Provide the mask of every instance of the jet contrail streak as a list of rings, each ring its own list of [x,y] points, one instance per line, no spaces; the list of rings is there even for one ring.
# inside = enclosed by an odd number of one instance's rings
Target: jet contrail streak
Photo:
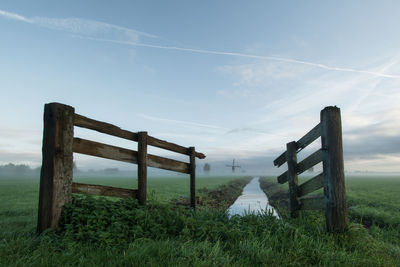
[[[290,63],[301,64],[319,68],[328,70],[346,72],[365,74],[371,75],[379,77],[388,78],[400,79],[400,75],[393,75],[382,73],[370,71],[353,69],[349,68],[335,67],[328,66],[323,64],[315,63],[307,61],[303,61],[294,59],[285,58],[269,56],[263,56],[231,52],[218,51],[201,49],[186,48],[182,47],[157,45],[142,43],[106,39],[78,36],[80,38],[98,41],[108,42],[128,45],[140,47],[156,48],[161,49],[182,51],[200,53],[207,54],[224,55],[242,57],[258,59],[265,60],[270,60]]]
[[[150,44],[126,41],[108,39],[96,38],[85,36],[77,36],[81,38],[98,41],[109,42],[127,45],[161,49],[182,51],[207,54],[224,55],[251,58],[265,60],[269,60],[306,65],[323,69],[335,71],[347,72],[365,74],[386,78],[400,79],[400,75],[393,75],[377,72],[363,70],[359,70],[350,68],[334,67],[322,64],[312,62],[293,59],[269,56],[263,56],[231,52],[189,48],[173,46],[154,45]],[[31,19],[18,14],[5,11],[0,9],[0,16],[6,17],[12,19],[22,21],[27,23],[36,24],[40,26],[54,28],[58,30],[68,30],[74,32],[78,32],[85,28],[92,29],[112,29],[126,31],[153,38],[158,38],[158,36],[110,24],[95,21],[78,19],[51,19],[38,17]]]

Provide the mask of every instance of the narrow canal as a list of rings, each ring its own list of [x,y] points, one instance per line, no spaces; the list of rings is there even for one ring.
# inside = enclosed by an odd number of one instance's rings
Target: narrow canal
[[[268,198],[262,190],[259,181],[259,177],[255,177],[243,188],[243,192],[229,208],[228,211],[229,216],[238,215],[242,216],[249,213],[258,214],[264,211],[271,211],[275,217],[280,218],[276,211],[269,203]]]

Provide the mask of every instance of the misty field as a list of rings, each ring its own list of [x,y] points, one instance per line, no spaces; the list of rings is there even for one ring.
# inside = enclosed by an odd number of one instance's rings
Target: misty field
[[[39,180],[31,178],[0,178],[0,266],[40,265],[49,266],[139,265],[158,266],[258,266],[262,265],[327,266],[400,266],[400,177],[346,177],[347,195],[351,225],[349,231],[343,235],[325,233],[323,215],[317,212],[304,213],[298,220],[291,219],[277,220],[270,215],[237,217],[229,218],[224,211],[205,206],[199,206],[195,212],[186,208],[173,206],[169,200],[182,196],[187,196],[189,191],[189,180],[184,178],[153,178],[148,181],[149,205],[140,208],[135,200],[85,197],[76,195],[73,203],[67,206],[60,231],[49,231],[40,236],[35,235]],[[197,188],[209,188],[201,191],[205,199],[224,196],[231,188],[225,185],[235,180],[231,177],[197,178]],[[98,178],[73,179],[82,182],[133,188],[137,185],[136,180],[127,178]],[[269,196],[285,188],[275,183],[276,177],[262,178],[269,185],[266,191]]]

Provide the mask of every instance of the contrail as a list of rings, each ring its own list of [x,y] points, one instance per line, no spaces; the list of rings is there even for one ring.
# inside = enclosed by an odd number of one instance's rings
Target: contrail
[[[282,62],[306,65],[327,70],[345,72],[365,74],[386,78],[400,79],[400,75],[392,75],[383,73],[349,68],[335,67],[312,62],[286,58],[269,56],[263,56],[232,52],[220,51],[172,46],[156,45],[136,42],[111,39],[96,38],[87,36],[77,36],[80,38],[98,41],[115,43],[139,47],[144,47],[171,50],[190,52],[206,54],[223,55],[239,57],[251,58],[263,60],[270,60]],[[159,38],[158,36],[115,25],[96,21],[73,18],[62,19],[38,17],[28,18],[18,14],[0,10],[0,15],[7,18],[41,26],[49,28],[77,33],[85,34],[89,32],[98,32],[110,30],[121,31],[127,34],[139,35],[151,38]]]
[[[0,11],[0,15],[8,18],[11,19],[17,20],[29,23],[34,23],[31,20],[25,17],[18,14],[5,11],[1,10]]]
[[[192,122],[177,120],[162,118],[151,116],[143,114],[136,115],[138,116],[147,119],[159,121],[175,123],[193,126],[197,127],[208,128],[226,131],[230,129],[214,125]]]
[[[142,43],[106,39],[78,36],[78,37],[91,40],[115,43],[140,47],[156,48],[158,49],[173,50],[190,52],[208,54],[223,55],[241,57],[251,58],[265,60],[270,60],[282,62],[292,63],[306,65],[323,69],[335,71],[347,72],[365,74],[371,75],[379,77],[389,78],[400,79],[400,75],[393,75],[377,72],[363,70],[359,70],[350,68],[334,67],[322,64],[312,62],[293,59],[279,57],[267,56],[263,56],[248,54],[241,53],[220,51],[200,49],[189,48],[173,46],[169,46],[157,45]]]
[[[159,37],[155,35],[120,26],[103,22],[92,20],[77,18],[59,18],[37,17],[33,17],[29,18],[16,13],[8,12],[0,9],[0,15],[6,18],[23,22],[36,25],[40,27],[49,28],[54,30],[63,31],[69,32],[77,34],[91,35],[95,34],[118,33],[123,33],[128,37],[133,38],[137,40],[139,36],[150,38],[158,39]]]

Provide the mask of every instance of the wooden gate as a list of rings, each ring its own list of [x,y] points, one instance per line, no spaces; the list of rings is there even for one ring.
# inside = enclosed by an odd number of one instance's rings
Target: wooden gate
[[[348,224],[345,185],[342,140],[342,135],[340,109],[336,107],[326,107],[321,112],[320,123],[299,140],[287,143],[286,147],[286,151],[274,160],[274,165],[279,167],[287,161],[288,170],[278,177],[278,183],[289,182],[290,208],[291,217],[299,217],[299,210],[306,210],[325,209],[326,225],[327,231],[332,232],[343,232],[347,230]],[[322,161],[323,163],[323,172],[302,184],[298,186],[298,174],[300,174]],[[297,162],[297,153],[299,152],[319,137],[321,137],[322,147],[318,150],[300,162]],[[324,195],[304,197],[308,194],[324,187]]]
[[[190,178],[190,201],[192,208],[196,206],[195,189],[195,171],[196,165],[195,158],[204,159],[205,155],[195,151],[194,147],[185,147],[149,136],[146,132],[130,132],[111,124],[98,121],[76,114],[73,107],[57,103],[50,103],[45,105],[44,112],[44,125],[42,155],[42,164],[40,182],[39,202],[37,232],[41,233],[48,228],[56,228],[64,205],[72,200],[72,193],[83,193],[106,196],[125,197],[137,198],[140,204],[144,205],[146,201],[147,183],[147,167],[151,167],[189,174]],[[73,152],[109,159],[131,163],[138,165],[138,189],[128,189],[97,185],[77,183],[73,183]],[[86,128],[139,143],[137,151],[127,149],[74,137],[74,126]],[[146,153],[148,145],[157,147],[189,156],[189,163],[166,158]]]

